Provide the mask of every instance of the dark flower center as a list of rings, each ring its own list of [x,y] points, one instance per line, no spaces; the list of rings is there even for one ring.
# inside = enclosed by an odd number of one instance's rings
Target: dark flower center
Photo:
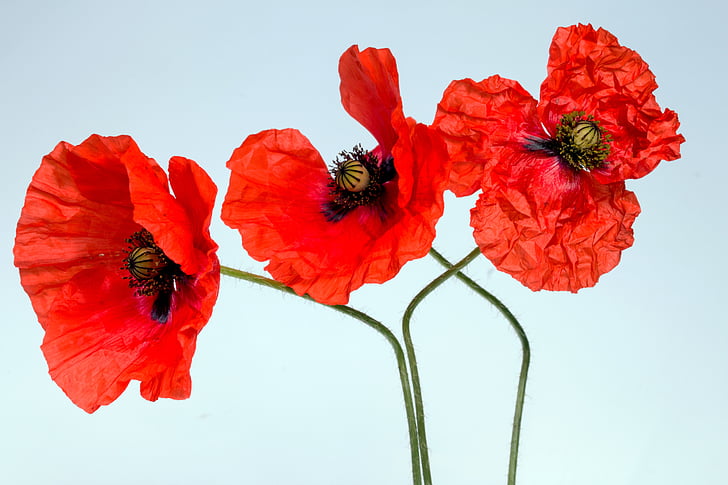
[[[380,208],[380,217],[386,217],[386,212],[381,200],[386,188],[385,184],[393,179],[396,174],[393,158],[389,157],[380,163],[379,158],[364,149],[358,144],[350,152],[342,151],[337,157],[331,170],[332,179],[329,183],[329,200],[323,204],[322,212],[328,221],[337,222],[354,209],[360,206],[374,206]]]
[[[131,235],[126,241],[129,245],[122,269],[127,270],[130,274],[123,279],[129,279],[129,288],[136,288],[135,296],[155,296],[150,318],[165,324],[168,319],[170,310],[172,293],[177,289],[177,285],[187,277],[181,270],[180,266],[167,257],[154,241],[153,237],[149,231],[143,229]]]
[[[610,153],[611,136],[601,128],[599,122],[592,116],[580,111],[576,111],[563,115],[556,129],[556,135],[551,139],[529,138],[524,146],[531,151],[545,151],[556,156],[569,167],[577,171],[588,170],[601,167]]]

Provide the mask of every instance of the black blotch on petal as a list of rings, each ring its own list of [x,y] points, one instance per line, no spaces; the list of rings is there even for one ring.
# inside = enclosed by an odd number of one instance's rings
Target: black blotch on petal
[[[172,292],[166,292],[162,291],[157,294],[154,301],[150,315],[152,319],[162,324],[166,323],[168,320],[171,307],[171,300]]]

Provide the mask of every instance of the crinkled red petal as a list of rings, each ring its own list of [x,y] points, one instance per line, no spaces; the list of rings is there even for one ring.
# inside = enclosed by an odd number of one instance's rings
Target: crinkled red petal
[[[446,153],[439,136],[423,125],[416,125],[407,137],[416,152],[408,154],[400,153],[397,144],[393,150],[396,162],[401,159],[406,170],[411,171],[407,164],[416,159],[420,172],[417,183],[413,184],[411,201],[403,208],[398,203],[398,188],[394,180],[387,185],[381,203],[385,213],[375,206],[362,206],[353,210],[338,222],[327,221],[322,212],[323,204],[328,200],[330,176],[320,154],[298,130],[270,130],[249,136],[227,162],[232,174],[223,206],[222,219],[229,226],[240,231],[244,246],[252,257],[260,261],[271,260],[266,269],[277,280],[291,287],[299,294],[307,293],[317,301],[327,304],[345,304],[351,292],[365,283],[381,283],[394,277],[405,262],[426,255],[434,237],[434,226],[443,211],[442,193],[446,179]]]
[[[203,259],[205,255],[197,255],[194,247],[192,225],[186,212],[170,193],[167,178],[161,168],[154,162],[138,157],[124,157],[123,161],[128,173],[130,196],[134,209],[134,220],[150,232],[153,236],[157,245],[175,262],[181,265],[182,271],[188,274],[195,274],[198,269],[198,260]]]
[[[142,395],[149,400],[161,397],[183,398],[189,396],[189,367],[195,344],[196,335],[209,319],[219,285],[219,267],[212,240],[198,249],[208,255],[207,272],[192,275],[172,296],[170,316],[166,324],[161,324],[150,317],[154,296],[136,296],[123,277],[129,274],[122,268],[126,238],[143,227],[133,219],[136,212],[130,193],[142,187],[155,187],[169,194],[164,173],[154,161],[144,156],[129,136],[103,137],[94,134],[77,147],[63,142],[43,160],[30,185],[17,230],[15,253],[23,285],[46,332],[43,347],[51,375],[72,401],[89,412],[114,400],[126,387],[130,379],[142,380]],[[193,228],[202,231],[201,241],[209,240],[208,224],[215,193],[203,185],[200,198],[186,201]],[[181,192],[191,195],[195,193],[187,171],[181,170]],[[174,206],[173,213],[185,210]]]
[[[369,48],[360,52],[357,45],[353,45],[340,57],[339,72],[341,80],[340,91],[342,104],[346,111],[369,131],[383,148],[387,156],[398,139],[397,128],[404,119],[398,81],[398,73],[395,60],[389,49],[379,49]]]
[[[50,375],[74,403],[88,412],[93,412],[100,406],[114,401],[127,386],[132,377],[134,367],[170,327],[150,320],[151,298],[130,298],[130,290],[124,280],[117,274],[90,269],[78,273],[62,287],[50,313],[51,323],[47,328],[42,348],[49,366]]]
[[[622,251],[633,244],[632,225],[640,210],[636,197],[619,182],[605,185],[596,181],[587,173],[578,174],[561,166],[558,160],[514,151],[502,170],[498,168],[491,173],[492,185],[485,187],[471,215],[471,225],[474,229],[474,236],[481,250],[499,270],[506,272],[534,291],[543,289],[577,291],[581,288],[593,286],[601,275],[616,267]]]
[[[184,399],[189,397],[191,388],[189,370],[196,343],[197,334],[209,317],[217,290],[219,278],[209,274],[204,276],[191,287],[183,287],[173,297],[174,312],[167,324],[162,325],[148,318],[154,297],[128,298],[129,287],[117,274],[88,270],[77,274],[62,290],[62,298],[57,299],[51,312],[53,324],[48,327],[42,348],[48,362],[50,375],[76,405],[90,413],[116,399],[133,379],[141,381],[141,395],[149,400],[164,398]]]
[[[15,265],[20,271],[22,285],[28,294],[41,324],[45,328],[48,324],[48,312],[62,287],[77,273],[85,269],[104,268],[109,271],[118,270],[124,257],[125,239],[140,227],[132,220],[133,207],[129,198],[128,182],[124,166],[118,162],[121,153],[138,150],[129,137],[106,138],[94,135],[77,147],[64,142],[58,144],[51,154],[44,157],[30,184],[18,224],[14,249]]]
[[[517,82],[494,75],[480,82],[467,79],[452,82],[445,91],[442,99],[438,106],[433,126],[442,133],[452,162],[449,188],[457,196],[468,196],[479,190],[486,171],[498,158],[502,149],[535,132],[541,132],[536,115],[536,100]]]
[[[217,249],[217,244],[210,238],[209,231],[215,201],[217,194],[217,187],[206,172],[192,160],[181,157],[171,157],[168,168],[170,184],[174,193],[176,201],[184,208],[193,227],[196,244],[196,247],[206,247]]]
[[[612,137],[611,153],[605,166],[594,174],[600,182],[607,183],[641,177],[652,171],[663,160],[674,160],[680,157],[680,144],[684,142],[684,136],[677,134],[679,123],[676,112],[661,109],[653,93],[658,86],[648,64],[634,51],[620,45],[616,37],[604,29],[595,29],[589,24],[557,29],[551,45],[546,78],[541,87],[541,99],[538,109],[542,120],[552,134],[562,115],[575,111],[582,111],[595,117]]]
[[[190,367],[196,344],[197,335],[209,320],[218,295],[220,282],[220,265],[216,255],[211,252],[207,269],[179,287],[172,296],[170,319],[164,326],[170,328],[154,348],[150,347],[132,369],[131,378],[141,381],[140,392],[145,399],[153,401],[159,398],[185,399],[189,397],[191,388]]]
[[[126,162],[130,184],[130,195],[135,208],[134,219],[154,236],[155,241],[170,258],[181,266],[182,271],[186,274],[193,275],[210,269],[210,256],[217,249],[217,245],[211,240],[208,229],[217,189],[211,179],[194,161],[181,157],[173,157],[169,163],[170,179],[175,195],[170,194],[166,177],[162,171],[162,177],[152,177],[151,173],[160,169],[156,164],[152,165],[139,160]]]
[[[396,145],[399,155],[413,153],[408,133],[417,122],[404,117],[399,89],[396,62],[389,49],[379,49],[369,48],[359,52],[358,46],[353,45],[340,57],[339,70],[341,80],[340,89],[342,104],[346,111],[373,134],[379,145],[371,152],[382,160],[392,157]],[[401,206],[405,206],[412,194],[414,177],[401,175],[398,180],[399,195],[398,202]],[[395,163],[398,173],[403,174],[411,164],[398,157]]]

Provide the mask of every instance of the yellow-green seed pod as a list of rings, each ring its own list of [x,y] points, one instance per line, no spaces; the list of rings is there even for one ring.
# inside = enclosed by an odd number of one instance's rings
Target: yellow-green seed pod
[[[132,250],[127,259],[128,262],[127,267],[132,277],[138,280],[148,280],[157,276],[164,267],[165,263],[155,249],[147,247],[137,247]]]
[[[335,178],[336,184],[341,188],[350,192],[360,192],[364,190],[368,187],[370,180],[370,175],[366,168],[358,160],[346,160],[338,167]]]
[[[592,121],[583,120],[576,123],[573,133],[573,142],[575,146],[581,149],[587,149],[595,147],[601,142],[601,131],[597,124]]]

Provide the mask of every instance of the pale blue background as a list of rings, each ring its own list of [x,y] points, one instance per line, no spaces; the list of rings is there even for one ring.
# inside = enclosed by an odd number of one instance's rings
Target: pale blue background
[[[146,402],[134,383],[118,401],[90,416],[74,406],[51,381],[39,347],[43,334],[12,265],[11,248],[25,190],[41,159],[60,139],[78,144],[90,134],[132,134],[144,152],[164,165],[171,155],[182,155],[198,160],[220,187],[216,218],[227,183],[226,159],[248,134],[270,128],[299,127],[327,159],[358,142],[371,147],[373,138],[341,109],[338,91],[337,59],[350,44],[391,48],[398,62],[405,113],[429,124],[444,88],[453,79],[499,74],[518,80],[534,94],[544,77],[549,43],[556,27],[585,21],[608,29],[645,58],[658,78],[658,102],[679,112],[685,138],[682,160],[663,164],[647,177],[627,184],[638,196],[644,211],[635,224],[635,244],[597,286],[577,294],[532,293],[482,258],[468,272],[510,305],[526,327],[534,350],[524,421],[519,474],[520,485],[723,485],[728,474],[728,329],[726,323],[727,226],[726,7],[713,1],[505,2],[379,1],[359,2],[2,2],[0,6],[0,143],[2,168],[2,330],[0,347],[0,484],[118,484],[395,485],[411,483],[405,418],[391,349],[378,334],[325,308],[246,283],[225,279],[214,315],[201,336],[192,369],[194,388],[191,400]],[[416,315],[413,330],[421,364],[435,484],[505,484],[512,407],[520,356],[516,338],[498,313],[453,281],[432,296]],[[393,282],[357,291],[351,303],[398,329],[401,312],[418,288],[441,272],[438,266],[427,258],[408,264]],[[439,225],[436,246],[455,260],[474,247],[467,215],[475,200],[447,198],[447,212]],[[212,227],[223,264],[250,270],[263,268],[242,252],[238,234],[216,221]]]

